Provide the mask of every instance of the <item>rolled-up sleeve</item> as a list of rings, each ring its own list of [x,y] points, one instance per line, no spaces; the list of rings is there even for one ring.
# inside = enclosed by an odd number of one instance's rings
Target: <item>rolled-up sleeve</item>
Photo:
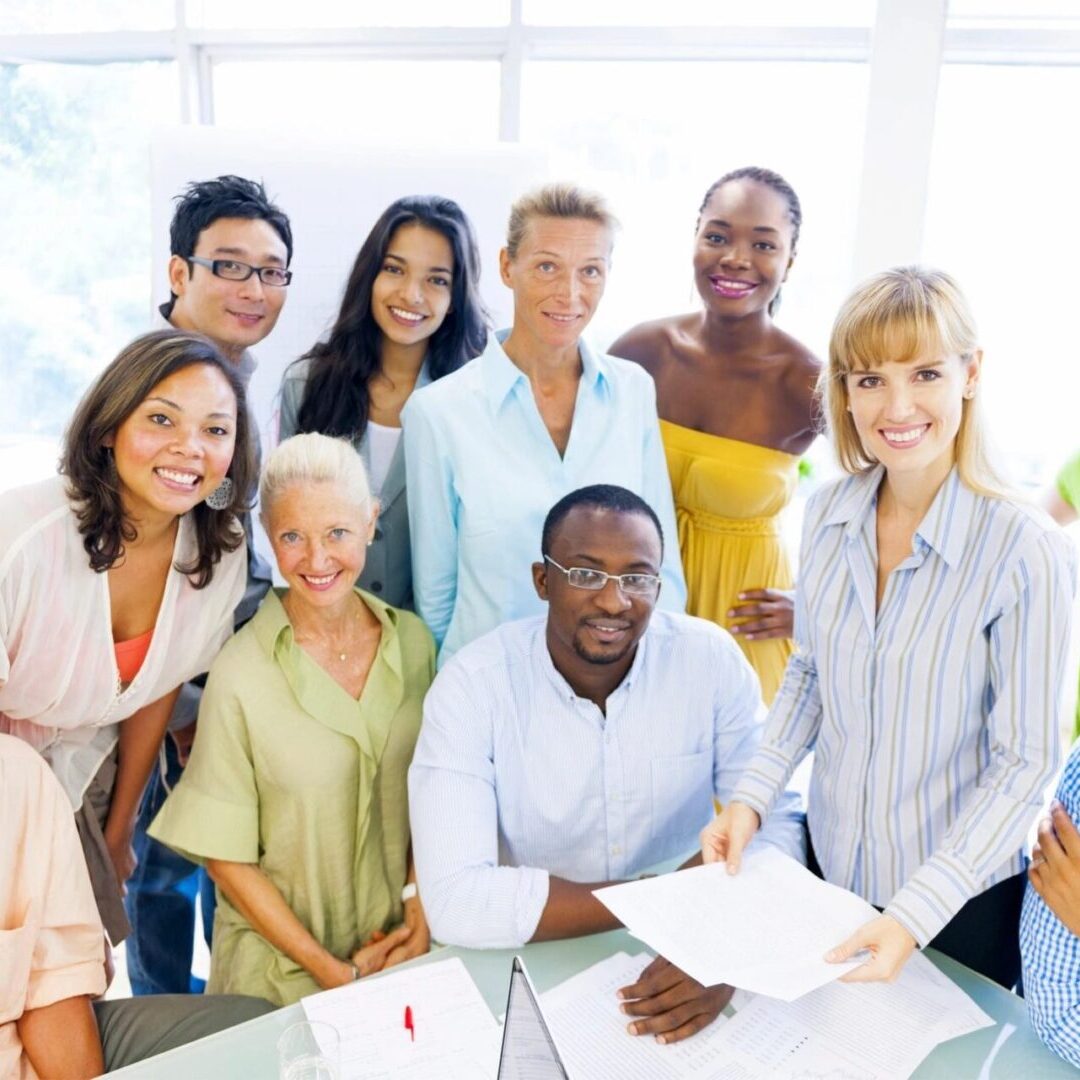
[[[0,1026],[27,1011],[44,1007],[71,997],[104,993],[105,987],[103,930],[68,799],[42,758],[29,746],[10,736],[0,734],[0,819],[16,844],[0,856],[0,875],[7,894],[0,899],[0,917],[16,915],[1,922],[0,939]]]
[[[259,802],[252,751],[243,709],[226,671],[215,665],[208,679],[199,712],[199,726],[190,760],[183,775],[148,830],[150,836],[196,862],[214,859],[245,863],[259,862]]]
[[[1007,580],[1000,613],[989,626],[991,689],[994,703],[988,718],[989,760],[971,796],[965,801],[938,849],[924,862],[885,908],[925,946],[1023,843],[1059,764],[1064,677],[1068,649],[1075,578],[1075,556],[1069,539],[1056,530],[1041,533]]]
[[[442,943],[474,948],[508,948],[521,946],[533,937],[547,901],[549,884],[548,872],[539,868],[499,866],[498,807],[494,761],[493,718],[470,688],[471,675],[459,661],[451,660],[437,677],[424,703],[422,728],[409,774],[410,817],[419,889],[433,936]]]

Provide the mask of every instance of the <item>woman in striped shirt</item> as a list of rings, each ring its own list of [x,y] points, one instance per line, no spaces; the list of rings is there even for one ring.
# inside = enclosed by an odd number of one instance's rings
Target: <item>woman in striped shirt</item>
[[[726,860],[731,871],[802,757],[815,750],[808,819],[811,870],[863,896],[883,912],[827,956],[838,962],[865,948],[870,959],[844,977],[850,982],[895,978],[915,947],[931,945],[1009,987],[1019,976],[1017,928],[1024,885],[1024,840],[1058,764],[1061,702],[1075,569],[1071,544],[1046,516],[1012,497],[987,460],[977,406],[982,357],[966,301],[954,281],[942,272],[904,267],[881,274],[860,286],[842,308],[833,330],[821,391],[839,459],[849,476],[819,491],[807,506],[796,607],[796,648],[769,716],[763,742],[721,815],[702,834],[704,858]]]

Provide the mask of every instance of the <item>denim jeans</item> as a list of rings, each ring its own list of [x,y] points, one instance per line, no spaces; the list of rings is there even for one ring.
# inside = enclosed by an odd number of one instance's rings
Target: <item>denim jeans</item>
[[[139,864],[128,883],[124,905],[133,931],[126,941],[126,963],[133,993],[137,995],[156,994],[201,993],[205,983],[191,974],[195,927],[195,902],[201,901],[204,934],[209,947],[215,908],[214,886],[203,869],[147,835],[146,831],[171,789],[183,773],[173,739],[166,735],[164,746],[167,787],[159,767],[154,769],[142,801],[132,844]]]

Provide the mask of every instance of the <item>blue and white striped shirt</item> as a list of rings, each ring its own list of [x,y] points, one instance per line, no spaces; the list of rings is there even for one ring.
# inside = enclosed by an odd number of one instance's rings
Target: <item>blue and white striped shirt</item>
[[[532,938],[547,902],[549,873],[579,883],[629,878],[662,861],[694,852],[701,829],[712,819],[714,795],[724,802],[757,745],[763,711],[757,679],[730,635],[713,624],[687,615],[654,611],[626,677],[606,701],[606,715],[591,701],[577,696],[553,665],[545,638],[546,615],[505,624],[460,650],[439,673],[425,700],[422,727],[409,775],[410,813],[419,888],[433,936],[442,942],[476,948],[517,947]],[[795,796],[786,796],[762,837],[805,862],[802,818]]]
[[[1023,905],[1020,928],[1020,944],[1023,963],[1023,985],[1032,1026],[1041,1039],[1054,1051],[1075,1066],[1080,1067],[1080,939],[1062,923],[1029,883]],[[1057,797],[1074,823],[1080,825],[1080,742],[1072,750],[1058,788]]]
[[[876,497],[883,473],[881,468],[844,479],[816,493],[807,506],[796,605],[796,648],[767,721],[764,740],[734,795],[763,815],[807,750],[815,749],[807,819],[816,854],[827,880],[882,906],[925,946],[972,896],[1024,869],[1022,845],[1058,763],[1063,681],[1075,578],[1075,552],[1065,535],[1036,509],[975,494],[951,472],[914,536],[912,552],[891,574],[877,609]]]

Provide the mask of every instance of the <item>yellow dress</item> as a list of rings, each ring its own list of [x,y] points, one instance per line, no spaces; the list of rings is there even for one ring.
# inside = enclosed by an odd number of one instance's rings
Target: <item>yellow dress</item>
[[[687,612],[729,627],[727,613],[738,601],[738,592],[756,588],[792,589],[794,583],[790,562],[780,534],[779,513],[792,499],[798,480],[798,457],[785,452],[702,432],[661,420],[660,426],[674,496],[680,549],[688,590]],[[789,639],[746,640],[735,637],[758,675],[765,702],[770,704],[780,685],[792,645]]]

